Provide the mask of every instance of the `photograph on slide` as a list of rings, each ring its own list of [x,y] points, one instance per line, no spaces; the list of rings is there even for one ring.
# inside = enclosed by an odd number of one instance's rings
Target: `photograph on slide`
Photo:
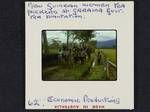
[[[117,80],[117,31],[115,30],[97,30],[93,29],[95,30],[42,30],[41,34],[42,48],[42,80],[45,81],[113,81]]]

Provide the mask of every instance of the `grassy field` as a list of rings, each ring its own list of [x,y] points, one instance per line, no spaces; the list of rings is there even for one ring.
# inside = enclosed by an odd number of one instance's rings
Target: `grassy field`
[[[75,64],[72,66],[67,64],[61,65],[57,64],[52,66],[49,66],[43,69],[42,73],[43,75],[43,80],[48,80],[46,81],[51,80],[107,80],[106,77],[106,71],[104,69],[104,65],[102,64],[98,65],[97,60],[95,65],[96,66],[90,69],[89,67],[91,66],[92,60],[94,60],[96,57],[97,52],[100,50],[102,50],[106,56],[108,58],[114,63],[116,64],[116,49],[97,49],[96,48],[95,53],[92,53],[91,58],[91,60],[87,60],[86,63],[82,64]],[[50,49],[50,53],[54,54],[58,51],[56,49],[54,50]]]
[[[50,67],[45,69],[43,69],[43,80],[84,80],[88,74],[90,72],[88,72],[90,65],[90,61],[87,61],[86,64],[74,64],[73,66],[65,64],[63,65],[59,65],[54,67]]]
[[[107,80],[106,73],[106,71],[104,69],[104,65],[100,64],[99,66],[98,63],[96,63],[94,68],[91,69],[91,72],[89,78],[88,76],[88,80]],[[101,50],[102,52],[103,50],[103,52],[107,58],[111,59],[109,60],[116,64],[116,49],[96,49],[95,52],[97,55],[97,52]]]
[[[96,53],[98,50],[102,50],[106,56],[106,57],[110,59],[110,61],[111,61],[116,64],[117,62],[116,58],[117,60],[116,51],[117,53],[116,49],[96,49]]]
[[[58,53],[58,49],[50,48],[49,49],[49,54],[57,54]]]

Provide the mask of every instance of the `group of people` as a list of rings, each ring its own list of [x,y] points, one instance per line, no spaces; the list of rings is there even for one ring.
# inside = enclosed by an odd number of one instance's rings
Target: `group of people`
[[[77,63],[83,64],[86,60],[88,58],[90,61],[91,57],[92,49],[90,47],[84,46],[74,46],[71,48],[69,48],[65,46],[63,46],[63,47],[59,49],[58,54],[58,62],[61,63],[63,62],[66,63],[70,64]]]

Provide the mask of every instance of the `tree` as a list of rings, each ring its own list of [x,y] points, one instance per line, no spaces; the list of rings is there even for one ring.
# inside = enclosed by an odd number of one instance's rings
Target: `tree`
[[[61,44],[61,41],[53,39],[52,40],[52,44],[50,44],[50,47],[53,48],[59,48]]]
[[[68,30],[66,33],[67,33],[67,48],[69,48],[69,38],[70,34]]]
[[[46,32],[44,29],[42,32],[42,48],[43,54],[47,55],[48,53],[48,48],[49,50],[48,44]]]
[[[84,30],[80,31],[64,31],[64,34],[65,32],[67,39],[67,43],[66,41],[67,45],[67,48],[69,48],[69,45],[71,45],[72,42],[73,44],[76,40],[81,44],[87,44],[94,36],[94,35],[92,30]],[[71,43],[69,44],[69,40],[72,40]]]
[[[84,43],[86,43],[90,41],[94,36],[93,31],[91,30],[87,30],[83,31],[72,31],[72,34],[75,35],[74,38],[74,40],[77,39],[81,42]]]
[[[96,48],[96,45],[97,41],[96,40],[92,40],[88,42],[92,47]]]

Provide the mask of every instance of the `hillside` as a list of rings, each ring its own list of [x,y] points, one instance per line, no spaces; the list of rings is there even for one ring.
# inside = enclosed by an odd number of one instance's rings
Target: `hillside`
[[[96,47],[99,48],[111,48],[115,46],[116,46],[116,40],[114,38],[113,40],[101,41],[97,41]]]

